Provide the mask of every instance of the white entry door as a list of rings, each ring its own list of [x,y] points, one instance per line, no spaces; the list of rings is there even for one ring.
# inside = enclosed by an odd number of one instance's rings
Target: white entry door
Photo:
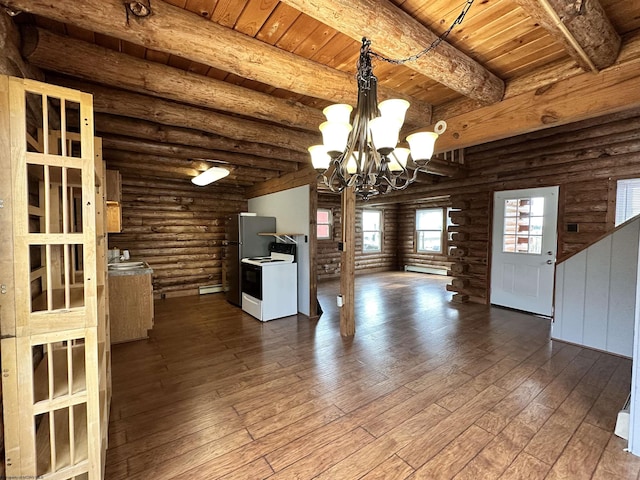
[[[541,188],[495,192],[492,244],[491,287],[490,297],[493,304],[547,316],[553,316],[553,300],[557,234],[558,186]]]

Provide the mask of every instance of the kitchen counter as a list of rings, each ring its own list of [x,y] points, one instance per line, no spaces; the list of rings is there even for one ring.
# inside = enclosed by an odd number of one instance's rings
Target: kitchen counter
[[[146,262],[139,260],[132,259],[126,261],[109,264],[108,273],[111,276],[117,276],[140,275],[151,274],[154,272]]]
[[[111,344],[148,338],[148,331],[153,328],[154,309],[153,298],[152,275],[153,271],[146,262],[133,259],[110,266],[108,279],[109,289],[109,312],[111,339]]]

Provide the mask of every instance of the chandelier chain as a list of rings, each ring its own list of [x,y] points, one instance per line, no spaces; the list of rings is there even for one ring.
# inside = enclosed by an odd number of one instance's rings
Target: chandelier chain
[[[382,61],[393,64],[400,65],[418,60],[418,59],[437,47],[441,43],[442,43],[456,26],[462,23],[474,0],[467,0],[462,10],[458,16],[446,31],[445,31],[434,40],[431,44],[421,51],[404,59],[392,59],[375,52],[370,52],[370,55]]]

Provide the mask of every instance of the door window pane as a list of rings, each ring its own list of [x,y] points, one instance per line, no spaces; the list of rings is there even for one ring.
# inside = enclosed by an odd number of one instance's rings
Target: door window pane
[[[531,197],[526,198],[509,199],[505,200],[504,219],[503,246],[503,252],[510,253],[542,254],[542,235],[544,208],[544,197]]]

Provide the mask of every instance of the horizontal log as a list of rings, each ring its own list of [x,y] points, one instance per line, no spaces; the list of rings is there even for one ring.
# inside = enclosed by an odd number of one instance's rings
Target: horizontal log
[[[451,285],[458,289],[463,289],[469,285],[469,280],[465,278],[453,278],[451,281]]]
[[[459,288],[452,285],[446,285],[446,290],[450,292],[454,292],[465,295],[477,297],[486,297],[486,290],[481,288],[475,288],[468,286],[464,288]]]
[[[247,198],[252,198],[306,185],[317,182],[317,172],[310,166],[306,166],[297,171],[283,175],[278,178],[272,179],[259,184],[254,185],[247,190]]]
[[[573,59],[586,71],[596,71],[612,65],[616,59],[621,45],[621,39],[598,0],[583,0],[578,7],[570,8],[565,1],[555,0],[515,0],[531,18],[548,31],[555,40],[560,43]]]
[[[134,57],[93,44],[58,35],[46,30],[33,27],[23,30],[22,54],[32,64],[44,69],[113,87],[169,99],[188,104],[260,119],[306,130],[316,131],[325,118],[320,110],[282,99],[223,81]]]
[[[468,265],[463,263],[453,263],[450,268],[453,273],[456,274],[462,274],[466,273],[468,269]]]
[[[132,19],[123,29],[124,13],[121,0],[86,0],[80,5],[74,0],[59,0],[52,2],[41,0],[3,0],[6,6],[100,33],[203,64],[249,79],[303,95],[327,100],[333,103],[353,103],[356,97],[356,87],[353,75],[326,66],[296,55],[221,25],[160,0],[153,0],[152,15],[143,19]],[[429,104],[381,87],[378,92],[381,98],[405,98],[414,105],[408,112],[408,120],[414,125],[421,125],[425,118],[431,118]]]
[[[468,303],[469,301],[469,297],[468,295],[456,293],[452,296],[452,300],[450,300],[454,303]]]
[[[133,240],[125,238],[120,238],[120,234],[109,234],[109,244],[110,248],[117,247],[123,249],[129,249],[130,251],[134,251],[139,248],[140,250],[158,247],[158,244],[154,241],[142,239],[140,240]],[[165,248],[180,248],[203,247],[213,249],[222,247],[222,241],[216,240],[208,240],[197,239],[193,240],[169,241],[165,240],[164,239],[161,245]]]
[[[484,107],[456,117],[447,119],[448,129],[437,139],[436,152],[458,148],[463,148],[530,132],[612,113],[627,109],[640,107],[640,92],[636,87],[640,73],[640,62],[629,61],[624,63],[618,63],[596,74],[586,73],[556,83],[553,87],[542,91],[530,92],[504,100],[497,105]],[[528,112],[526,116],[520,115],[524,111]],[[431,130],[432,126],[420,130]]]
[[[216,227],[204,225],[171,225],[157,226],[147,225],[137,226],[127,225],[126,230],[126,234],[133,234],[144,233],[148,234],[169,233],[194,234],[194,237],[198,237],[202,233],[220,233],[224,234],[226,229],[223,227]]]
[[[275,170],[285,172],[298,170],[298,163],[294,162],[254,156],[241,153],[233,153],[187,146],[134,139],[123,137],[105,136],[103,140],[103,150],[118,150],[150,155],[157,155],[163,157],[170,157],[186,159],[190,158],[197,159],[211,159],[225,161],[233,165]]]
[[[136,93],[127,92],[54,75],[47,75],[47,81],[60,85],[80,90],[92,94],[94,111],[155,122],[167,125],[200,130],[241,141],[260,143],[307,153],[308,146],[321,143],[320,133],[305,132],[219,113],[207,109],[191,106]]]
[[[189,180],[213,166],[220,166],[225,168],[229,171],[229,175],[217,181],[217,185],[233,183],[239,185],[251,185],[256,182],[276,177],[279,171],[251,167],[235,166],[227,164],[222,164],[212,161],[184,159],[142,154],[109,149],[102,152],[109,167],[118,170],[122,173],[138,170],[142,171],[157,170],[158,174],[169,171],[182,172],[182,177],[173,177]],[[151,175],[148,171],[146,175]]]
[[[170,178],[153,180],[129,176],[122,176],[122,186],[123,190],[134,192],[144,188],[144,191],[155,191],[159,194],[167,193],[171,194],[176,193],[182,193],[191,194],[195,191],[204,198],[209,197],[218,198],[220,193],[212,195],[208,189],[197,189],[191,182],[187,183],[180,179]],[[236,200],[240,201],[245,200],[244,193],[241,189],[231,187],[227,187],[216,190],[223,193],[226,200]]]
[[[169,126],[153,122],[101,113],[95,113],[94,118],[96,132],[100,137],[115,136],[136,138],[140,140],[179,145],[183,145],[210,150],[239,153],[251,156],[275,159],[293,162],[306,163],[310,160],[307,152],[300,152],[292,150],[254,142],[241,141],[192,129]]]
[[[406,58],[419,51],[436,40],[437,36],[418,21],[391,3],[384,0],[354,0],[347,2],[336,0],[327,0],[320,2],[312,0],[285,0],[285,3],[358,41],[364,36],[372,40],[372,48],[390,58]],[[428,55],[424,55],[415,61],[406,63],[406,66],[462,94],[486,104],[500,101],[504,93],[504,82],[471,58],[444,41]]]

